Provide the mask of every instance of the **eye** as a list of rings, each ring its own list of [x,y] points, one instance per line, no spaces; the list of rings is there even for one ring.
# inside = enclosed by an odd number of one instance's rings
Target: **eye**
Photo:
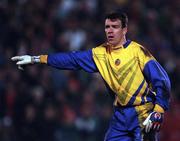
[[[118,29],[116,28],[120,28],[120,26],[118,25],[112,25],[112,27]]]
[[[106,24],[105,29],[110,28],[110,27],[111,26],[107,25]]]

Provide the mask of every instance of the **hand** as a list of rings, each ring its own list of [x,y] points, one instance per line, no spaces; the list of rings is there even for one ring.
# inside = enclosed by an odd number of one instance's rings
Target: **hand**
[[[143,124],[145,127],[145,132],[147,133],[151,131],[151,130],[155,131],[159,131],[161,126],[161,124],[163,120],[163,114],[161,114],[163,113],[153,112],[149,114],[149,115],[143,123]]]
[[[18,69],[23,70],[24,70],[22,66],[25,65],[37,63],[41,62],[40,61],[40,56],[32,56],[28,55],[25,55],[21,56],[16,56],[11,58],[12,61],[17,61],[16,65],[18,65]]]

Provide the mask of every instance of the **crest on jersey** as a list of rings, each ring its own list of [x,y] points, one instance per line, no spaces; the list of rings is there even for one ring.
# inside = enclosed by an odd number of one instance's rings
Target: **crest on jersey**
[[[120,65],[121,62],[120,59],[116,59],[115,62],[116,67],[117,66]]]

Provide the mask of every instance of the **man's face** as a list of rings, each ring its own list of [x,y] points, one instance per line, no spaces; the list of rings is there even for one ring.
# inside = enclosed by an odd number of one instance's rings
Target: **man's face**
[[[107,19],[105,21],[105,31],[108,43],[114,46],[116,46],[121,45],[127,31],[127,28],[122,28],[122,25],[120,20],[119,19],[115,20]]]

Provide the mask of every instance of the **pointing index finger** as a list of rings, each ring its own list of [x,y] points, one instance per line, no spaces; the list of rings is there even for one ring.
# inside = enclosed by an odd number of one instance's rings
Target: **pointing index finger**
[[[20,56],[15,56],[11,58],[12,61],[16,61],[20,59]]]

